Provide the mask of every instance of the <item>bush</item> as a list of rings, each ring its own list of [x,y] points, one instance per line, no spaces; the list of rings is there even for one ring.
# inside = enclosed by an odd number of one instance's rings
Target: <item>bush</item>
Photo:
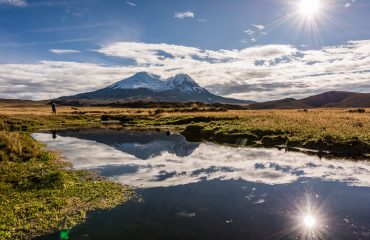
[[[154,111],[154,115],[157,115],[162,113],[163,111],[163,109],[157,109]]]
[[[188,141],[200,141],[201,139],[201,133],[204,128],[204,126],[198,125],[188,125],[184,130],[182,133],[182,135],[184,135]]]
[[[102,115],[101,117],[101,121],[119,121],[123,123],[129,123],[133,121],[135,119],[126,116],[118,115]]]
[[[349,110],[350,113],[365,113],[366,112],[365,109],[358,109],[354,110]]]

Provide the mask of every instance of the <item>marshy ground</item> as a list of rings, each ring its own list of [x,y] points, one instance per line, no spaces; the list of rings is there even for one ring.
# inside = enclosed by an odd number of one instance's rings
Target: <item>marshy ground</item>
[[[126,127],[151,128],[181,132],[191,141],[211,141],[224,144],[269,147],[306,148],[324,152],[328,151],[338,154],[368,159],[370,152],[370,109],[365,109],[364,113],[347,109],[312,109],[307,111],[299,110],[232,110],[199,108],[195,107],[180,109],[161,109],[94,107],[78,107],[62,106],[57,109],[57,115],[52,115],[50,107],[42,104],[0,103],[0,180],[1,198],[0,239],[25,239],[57,229],[65,229],[83,220],[87,211],[98,208],[109,208],[123,202],[133,194],[128,187],[106,181],[90,172],[69,170],[67,165],[60,160],[60,156],[47,151],[28,134],[34,131],[66,128],[101,127],[101,120],[107,121],[111,120],[123,122],[108,127]]]

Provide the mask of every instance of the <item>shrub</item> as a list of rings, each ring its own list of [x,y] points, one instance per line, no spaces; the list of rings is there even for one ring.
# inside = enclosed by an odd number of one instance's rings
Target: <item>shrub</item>
[[[354,110],[349,110],[350,113],[365,113],[366,112],[365,109],[358,109]]]
[[[162,113],[163,111],[163,109],[157,109],[154,111],[154,115],[157,115]]]

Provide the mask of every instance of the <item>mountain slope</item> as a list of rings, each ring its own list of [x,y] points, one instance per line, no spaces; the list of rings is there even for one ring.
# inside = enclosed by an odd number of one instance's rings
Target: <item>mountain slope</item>
[[[118,101],[125,102],[142,101],[165,102],[199,102],[214,103],[237,104],[247,104],[254,103],[251,101],[247,101],[221,97],[213,94],[201,87],[189,76],[185,74],[179,74],[166,80],[161,80],[160,76],[144,72],[140,72],[126,79],[122,80],[107,87],[93,92],[83,93],[72,96],[62,97],[58,99],[62,101],[83,100],[89,100]]]
[[[332,91],[328,92],[312,96],[299,100],[300,101],[310,106],[315,107],[326,107],[335,106],[342,101],[351,96],[355,93],[351,92],[333,91]]]
[[[313,107],[293,98],[287,98],[285,99],[277,100],[264,102],[252,104],[248,106],[249,108],[254,109],[293,109],[305,108],[309,108]]]
[[[247,107],[254,109],[291,109],[306,108],[329,107],[370,107],[370,93],[359,93],[351,92],[335,91],[331,91],[320,94],[297,100],[298,99],[291,98],[273,101],[252,104]]]
[[[370,94],[362,93],[355,93],[350,96],[344,99],[339,103],[336,105],[339,107],[370,107]]]

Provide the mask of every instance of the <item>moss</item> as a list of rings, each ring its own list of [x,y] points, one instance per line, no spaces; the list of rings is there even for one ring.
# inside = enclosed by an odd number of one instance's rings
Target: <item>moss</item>
[[[24,173],[34,166],[34,163],[30,163],[29,169],[24,163],[15,163],[7,166],[22,172],[12,176],[22,183],[15,185],[2,180],[0,185],[2,194],[0,197],[2,214],[0,217],[0,239],[28,239],[35,236],[62,229],[67,229],[85,220],[86,215],[86,211],[98,208],[110,208],[130,197],[127,193],[127,189],[122,185],[108,182],[98,178],[90,177],[88,172],[70,171],[63,170],[62,168],[54,169],[55,166],[41,165],[39,166],[42,171],[52,171],[51,175],[47,173],[40,178],[41,182],[26,183],[24,174],[29,176],[34,174]],[[2,171],[6,166],[1,166]]]
[[[365,155],[369,153],[370,151],[370,144],[366,142],[364,142],[356,138],[352,139],[341,140],[335,139],[329,136],[327,136],[322,138],[316,139],[308,140],[303,143],[303,147],[304,147],[321,151],[325,151],[329,150],[335,153],[343,154],[344,155]]]
[[[102,115],[101,117],[101,121],[119,121],[123,123],[131,123],[135,120],[133,118],[125,116],[126,115]]]
[[[85,220],[87,211],[99,208],[110,208],[125,201],[132,196],[132,191],[125,186],[107,181],[87,171],[76,171],[67,169],[67,164],[59,161],[53,152],[44,151],[41,145],[26,133],[18,132],[10,132],[2,130],[0,134],[0,207],[0,239],[29,239],[35,236],[53,231],[69,228]],[[2,128],[9,129],[3,121]]]
[[[235,118],[237,117],[229,118],[210,117],[208,116],[197,116],[193,117],[187,117],[183,118],[173,121],[167,122],[167,124],[172,125],[183,125],[195,123],[209,123],[213,121],[229,121],[237,119]]]
[[[201,141],[203,137],[202,136],[202,131],[204,128],[204,126],[200,125],[189,125],[182,131],[182,135],[184,135],[188,141],[196,142],[197,141]]]
[[[262,145],[265,147],[274,147],[279,145],[283,145],[287,144],[288,138],[285,136],[277,135],[279,136],[263,136],[261,140]]]
[[[224,143],[240,145],[245,145],[247,146],[254,145],[256,140],[258,139],[257,136],[251,133],[239,132],[232,131],[228,132],[222,130],[218,130],[220,131],[215,132],[214,137],[215,140],[220,143]]]
[[[250,132],[254,134],[260,138],[262,138],[266,136],[271,136],[283,134],[286,134],[286,132],[283,132],[285,131],[279,129],[275,130],[267,129],[251,129]]]

